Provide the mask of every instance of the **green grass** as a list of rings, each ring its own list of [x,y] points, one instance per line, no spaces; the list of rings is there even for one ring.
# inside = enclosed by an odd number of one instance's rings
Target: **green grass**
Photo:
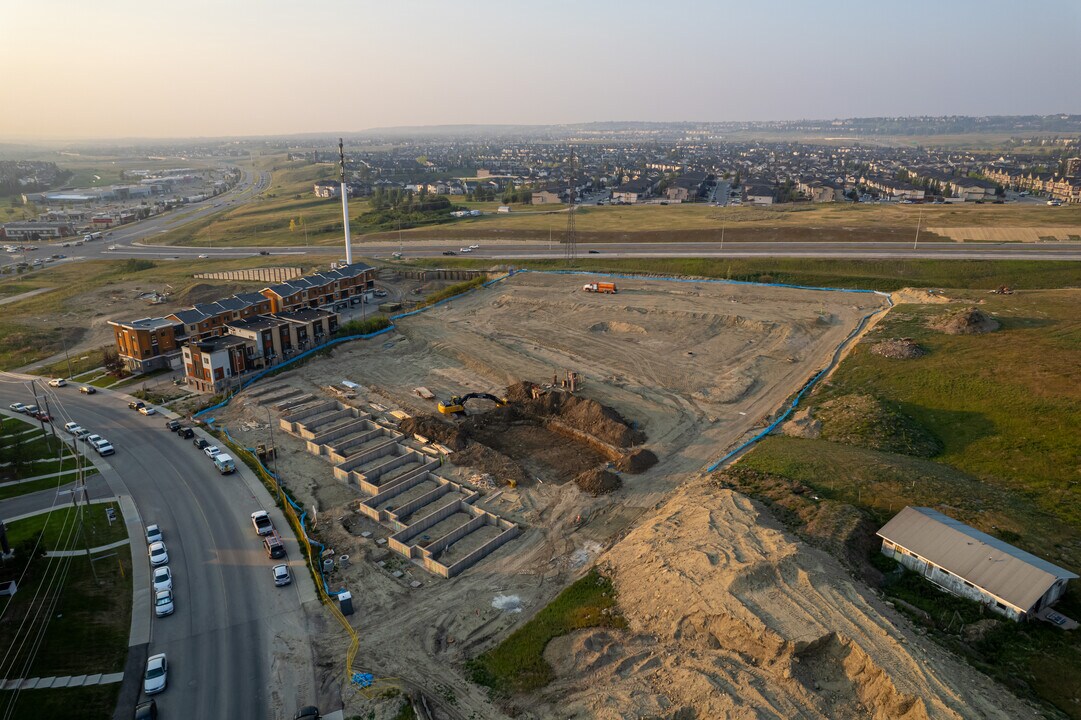
[[[417,306],[422,307],[433,305],[444,300],[463,294],[481,286],[488,278],[481,276],[475,278],[448,286],[429,295]]]
[[[999,320],[1002,329],[987,335],[946,335],[926,326],[931,317],[961,309],[964,305],[901,305],[894,309],[842,363],[829,382],[802,404],[823,422],[823,436],[844,439],[845,443],[774,436],[766,439],[740,461],[738,468],[806,486],[826,504],[835,501],[858,507],[878,527],[905,505],[929,506],[1073,571],[1081,571],[1081,480],[1077,473],[1081,447],[1076,418],[1081,417],[1081,317],[1077,316],[1081,290],[1043,290],[1008,296],[972,295],[983,302],[981,309]],[[886,584],[886,592],[929,613],[938,639],[1020,693],[1053,705],[1074,718],[1081,718],[1081,688],[1070,670],[1081,665],[1081,634],[1062,632],[1046,624],[1002,622],[983,640],[961,641],[958,619],[994,618],[971,604],[946,596],[913,575]],[[939,451],[929,458],[872,449],[883,426],[883,412],[901,414],[900,428],[937,439]],[[922,358],[903,360],[880,357],[868,351],[875,341],[910,336],[929,352]],[[823,404],[868,395],[880,401],[880,405],[847,405],[854,413],[861,408],[876,417],[831,419],[841,427],[830,433],[831,412],[817,413]],[[1068,616],[1081,617],[1081,593],[1074,586],[1059,607]],[[911,453],[919,449],[902,442],[890,446]]]
[[[370,316],[361,320],[353,320],[341,325],[335,335],[339,337],[346,337],[356,335],[366,335],[383,329],[390,326],[390,321],[388,317],[382,314]]]
[[[99,503],[84,505],[80,503],[79,509],[68,505],[52,511],[8,523],[9,541],[14,546],[25,540],[41,535],[41,542],[47,550],[81,549],[102,546],[126,538],[127,533],[118,505],[114,503]],[[110,525],[106,516],[107,507],[112,507],[118,518]],[[80,511],[82,515],[82,527],[83,537],[72,531],[73,526],[77,529]]]
[[[111,556],[99,559],[91,566],[86,557],[56,558],[33,558],[23,584],[14,596],[0,599],[0,608],[5,608],[5,623],[0,626],[0,647],[11,648],[18,677],[42,677],[116,672],[122,670],[127,656],[132,594],[130,553],[127,547],[120,547]],[[20,623],[29,610],[39,607],[42,597],[57,599],[40,645],[28,668],[24,663],[31,655],[29,642],[22,644],[23,634],[17,634]],[[34,593],[43,582],[42,592],[35,602]],[[57,579],[47,592],[50,578]],[[41,617],[34,626],[41,627]]]
[[[55,475],[37,480],[12,484],[0,485],[0,500],[50,489],[73,482],[77,476],[74,472],[63,476],[58,479]],[[97,473],[97,469],[91,468],[84,473],[88,476]],[[37,476],[46,473],[34,471]]]
[[[14,710],[8,717],[12,720],[40,720],[44,718],[65,718],[65,720],[111,720],[121,688],[120,683],[72,688],[19,691]],[[0,692],[0,707],[7,711],[15,692]]]
[[[33,374],[49,377],[61,377],[70,379],[102,367],[104,354],[107,349],[113,349],[113,346],[105,346],[95,349],[72,352],[69,350],[68,357],[51,364],[41,366],[32,370]],[[69,374],[69,358],[71,371]],[[77,391],[77,387],[72,389]]]
[[[610,581],[593,570],[563,591],[548,605],[496,647],[469,662],[468,671],[473,681],[488,687],[499,694],[530,691],[543,687],[553,679],[553,670],[543,657],[543,653],[550,640],[580,629],[595,627],[626,627],[623,618],[614,612],[616,607],[615,593]]]

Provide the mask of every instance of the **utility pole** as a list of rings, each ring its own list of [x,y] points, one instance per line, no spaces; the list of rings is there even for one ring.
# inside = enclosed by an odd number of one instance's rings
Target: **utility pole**
[[[69,353],[66,344],[66,338],[64,337],[63,328],[59,327],[55,329],[61,339],[67,364],[68,374],[68,379],[71,379],[73,376]]]
[[[276,447],[274,446],[273,419],[270,408],[267,406],[268,424],[270,435],[270,446],[267,452],[267,459],[268,465],[272,458],[271,453],[276,459]],[[280,478],[276,469],[271,471],[274,478],[277,490],[279,503],[283,503],[282,496]]]
[[[915,238],[913,246],[913,250],[915,250],[917,246],[920,229],[922,221],[922,207],[918,217],[918,221],[917,225]]]
[[[38,397],[37,389],[36,380],[31,380],[31,387],[34,395],[35,401],[34,405],[38,407],[39,413],[41,410],[41,402]],[[45,428],[44,420],[39,417],[39,421],[43,435],[44,436],[48,435]]]

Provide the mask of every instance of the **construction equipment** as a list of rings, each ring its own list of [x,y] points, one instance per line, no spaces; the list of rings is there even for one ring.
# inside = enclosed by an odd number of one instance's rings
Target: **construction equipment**
[[[470,393],[463,396],[452,396],[448,403],[440,401],[437,406],[440,413],[445,414],[450,414],[465,415],[464,403],[472,399],[486,399],[495,403],[499,406],[506,405],[507,400],[487,393]]]
[[[618,290],[615,284],[610,282],[594,282],[583,285],[583,291],[588,292],[614,294],[618,292]]]

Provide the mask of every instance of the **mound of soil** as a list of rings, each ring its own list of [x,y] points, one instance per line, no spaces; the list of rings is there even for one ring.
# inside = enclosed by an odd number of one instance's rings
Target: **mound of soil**
[[[982,334],[996,331],[1000,326],[1000,322],[988,316],[976,307],[969,307],[957,313],[937,317],[929,323],[930,327],[951,335],[974,334]]]
[[[619,477],[613,473],[602,468],[595,468],[582,473],[575,479],[575,483],[582,492],[588,493],[595,497],[613,492],[621,487],[622,483]]]
[[[407,435],[419,434],[447,446],[452,450],[459,451],[465,449],[468,442],[468,436],[458,427],[443,421],[433,415],[422,415],[404,419],[399,425],[399,430]]]
[[[629,422],[613,409],[593,400],[564,392],[548,391],[527,380],[507,387],[506,396],[509,401],[516,404],[523,413],[539,418],[556,418],[568,426],[592,436],[607,444],[619,447],[629,447],[643,443],[646,438],[644,433],[633,428]]]
[[[910,338],[902,338],[898,339],[892,339],[876,343],[872,347],[870,352],[884,357],[896,359],[913,359],[921,357],[927,354],[927,351]]]
[[[942,445],[936,437],[910,417],[899,411],[889,407],[873,396],[861,394],[849,394],[830,400],[814,408],[814,418],[821,422],[821,439],[849,444],[886,452],[891,452],[921,457],[932,457],[942,451]]]
[[[620,471],[635,474],[644,472],[653,466],[658,462],[657,456],[650,450],[644,448],[640,448],[624,455],[614,462],[616,466]]]

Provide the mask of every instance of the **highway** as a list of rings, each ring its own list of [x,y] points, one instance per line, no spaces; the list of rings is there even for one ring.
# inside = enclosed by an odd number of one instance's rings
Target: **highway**
[[[879,259],[1049,260],[1072,261],[1081,260],[1081,243],[1069,242],[1041,243],[959,243],[951,242],[901,243],[879,242],[679,242],[673,243],[578,243],[578,254],[582,259],[707,257],[716,258],[740,258],[759,257]],[[564,247],[557,242],[550,245],[545,241],[504,241],[486,244],[483,240],[475,241],[482,247],[469,253],[461,253],[463,239],[395,243],[353,243],[354,256],[387,259],[400,249],[405,259],[443,257],[448,250],[457,256],[497,260],[562,259],[565,255]],[[94,256],[123,258],[140,257],[151,259],[194,258],[201,254],[209,255],[207,262],[216,257],[249,257],[264,251],[273,256],[345,254],[341,246],[292,247],[192,248],[174,246],[130,245],[113,252],[94,246]]]
[[[121,396],[106,391],[85,397],[71,387],[50,390],[50,406],[59,424],[70,418],[113,441],[117,453],[106,460],[124,481],[144,524],[157,523],[162,527],[174,580],[176,611],[170,617],[149,619],[149,645],[136,644],[128,651],[141,653],[140,670],[147,654],[166,652],[170,665],[167,691],[155,697],[164,717],[252,719],[291,717],[297,706],[311,702],[315,686],[312,657],[297,657],[285,667],[274,656],[277,642],[309,654],[303,602],[317,602],[297,546],[279,511],[271,507],[270,496],[260,486],[255,493],[239,474],[220,476],[209,459],[188,441],[167,430],[160,415],[145,417],[129,409]],[[285,588],[274,587],[269,560],[250,522],[250,512],[264,508],[272,511],[276,526],[284,531],[295,582]],[[30,395],[24,384],[7,375],[0,379],[0,403],[27,402]],[[151,594],[136,586],[136,597],[147,600],[141,613],[150,617]],[[144,541],[132,561],[148,567]],[[0,516],[10,511],[0,502]],[[135,578],[148,578],[148,573],[136,573]]]

